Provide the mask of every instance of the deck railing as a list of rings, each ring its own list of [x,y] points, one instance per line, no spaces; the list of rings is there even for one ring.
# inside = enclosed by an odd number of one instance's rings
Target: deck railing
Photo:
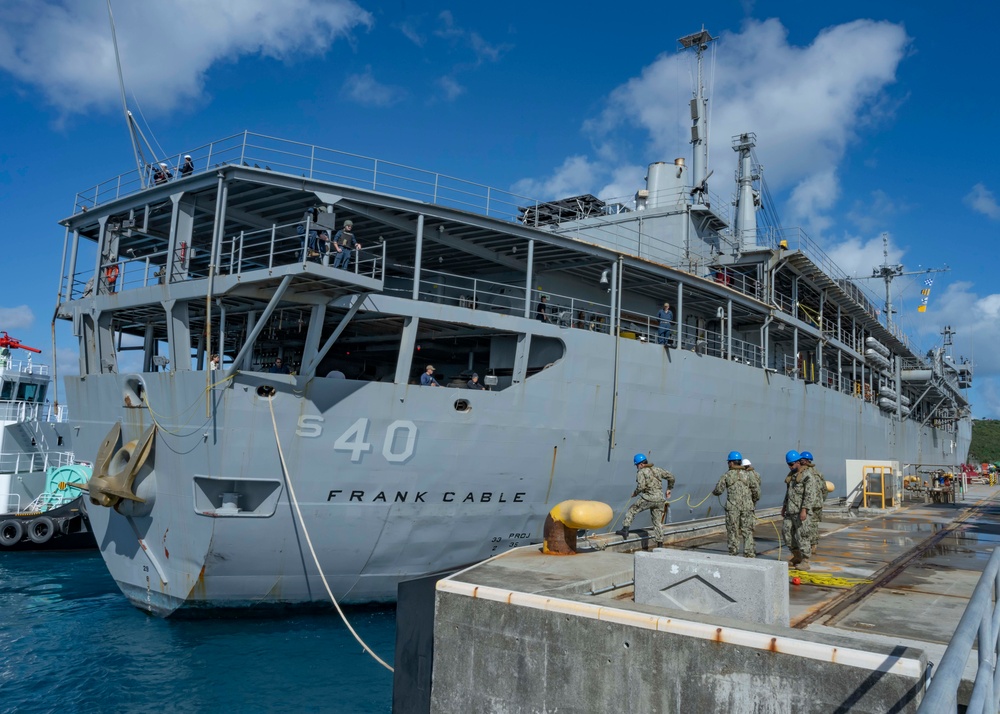
[[[23,359],[16,359],[0,356],[0,374],[6,371],[26,374],[45,375],[49,375],[49,367],[45,364],[34,363],[31,358]]]
[[[59,467],[74,464],[74,453],[65,451],[46,451],[44,452],[14,452],[0,453],[0,473],[10,474],[15,473],[27,473],[44,471],[51,467]]]
[[[997,667],[998,641],[1000,634],[1000,549],[995,547],[975,588],[964,613],[939,664],[932,673],[930,683],[918,709],[918,714],[939,714],[957,711],[957,696],[966,664],[974,646],[978,652],[978,667],[969,703],[964,711],[970,714],[994,714],[1000,705],[1000,671]]]
[[[223,238],[217,275],[242,275],[247,271],[272,268],[276,266],[311,261],[332,266],[334,253],[316,250],[307,232],[300,234],[297,229],[302,226],[301,222],[285,224],[275,224],[268,228],[252,231],[245,231]],[[157,251],[143,256],[127,257],[102,265],[99,274],[101,291],[112,292],[149,286],[167,282],[167,251]],[[168,277],[171,283],[208,277],[208,252],[196,260],[185,246],[175,252],[172,274]],[[352,253],[348,270],[367,277],[380,278],[385,264],[386,243],[377,244]],[[94,286],[90,271],[82,271],[74,275],[71,284],[71,299],[86,297],[92,293]],[[114,280],[107,279],[114,274]]]
[[[42,403],[16,399],[0,401],[0,420],[8,422],[40,421],[47,422],[65,422],[68,417],[68,410],[63,405],[56,406],[48,402]]]

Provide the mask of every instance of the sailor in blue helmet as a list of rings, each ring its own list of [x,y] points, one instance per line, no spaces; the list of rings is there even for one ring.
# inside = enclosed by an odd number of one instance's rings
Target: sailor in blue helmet
[[[649,463],[645,454],[637,453],[633,460],[637,470],[636,477],[637,485],[632,495],[640,498],[627,509],[622,528],[617,532],[624,538],[628,537],[631,525],[636,515],[643,510],[650,510],[651,514],[654,536],[657,546],[663,546],[663,531],[662,524],[665,518],[666,500],[675,484],[675,477],[668,471]],[[662,479],[667,479],[667,491],[664,497]]]
[[[785,479],[786,493],[782,508],[784,540],[793,553],[789,562],[790,566],[806,571],[810,570],[811,545],[814,521],[811,513],[819,498],[814,479],[807,474],[801,462],[801,456],[795,449],[786,453],[785,459],[790,471]]]
[[[808,451],[801,451],[799,462],[809,478],[813,480],[816,488],[817,496],[812,512],[813,527],[811,533],[811,551],[814,555],[818,546],[820,534],[820,525],[823,519],[823,505],[828,492],[826,486],[826,479],[815,467],[812,453]]]
[[[728,470],[721,478],[712,493],[718,497],[727,490],[727,499],[725,505],[725,516],[728,553],[732,556],[738,555],[742,543],[744,557],[755,558],[755,545],[753,532],[755,524],[755,506],[761,496],[759,475],[751,468],[746,468],[751,464],[737,451],[731,451],[727,457]]]

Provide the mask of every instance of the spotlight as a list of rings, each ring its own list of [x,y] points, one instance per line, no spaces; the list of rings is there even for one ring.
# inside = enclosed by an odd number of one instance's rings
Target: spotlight
[[[605,286],[609,284],[609,269],[604,269],[601,274],[599,284]]]

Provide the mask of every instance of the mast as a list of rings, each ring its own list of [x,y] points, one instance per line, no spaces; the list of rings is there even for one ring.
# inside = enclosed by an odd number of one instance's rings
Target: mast
[[[695,48],[697,59],[697,76],[694,96],[690,103],[692,124],[691,131],[691,142],[693,146],[692,177],[693,184],[692,193],[696,203],[703,203],[707,192],[708,136],[707,100],[705,93],[703,75],[703,55],[709,43],[715,40],[704,28],[699,32],[678,39],[683,49]]]
[[[883,246],[883,264],[874,268],[871,278],[883,280],[885,288],[885,300],[884,307],[886,328],[891,329],[893,320],[892,316],[894,312],[891,299],[891,283],[895,277],[924,274],[928,273],[947,272],[951,268],[931,268],[917,271],[905,272],[903,264],[888,264],[888,233],[882,232]]]
[[[753,187],[753,182],[760,179],[760,172],[755,170],[752,161],[752,150],[756,144],[756,134],[749,132],[732,137],[733,150],[739,154],[739,162],[737,172],[737,197],[734,228],[736,244],[741,251],[751,250],[757,246],[757,230],[756,213],[760,203],[760,195]]]
[[[127,124],[132,145],[141,187],[146,188],[146,179],[143,169],[144,160],[142,156],[141,146],[136,135],[138,128],[127,106],[125,88],[116,34],[116,29],[112,13],[111,0],[107,0],[107,5],[117,69],[123,113]]]

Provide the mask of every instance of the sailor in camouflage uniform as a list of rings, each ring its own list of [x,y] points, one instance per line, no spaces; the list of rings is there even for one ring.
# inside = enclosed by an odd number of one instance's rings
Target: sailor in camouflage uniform
[[[761,485],[759,475],[751,468],[749,460],[744,460],[740,452],[732,451],[727,458],[729,470],[723,475],[712,493],[718,497],[727,490],[727,498],[725,506],[728,554],[734,556],[739,554],[740,544],[742,544],[744,557],[755,558],[754,528],[755,522],[755,506],[761,495]]]
[[[815,554],[818,546],[820,534],[820,525],[823,520],[823,505],[828,492],[826,486],[826,479],[815,467],[813,460],[813,455],[808,451],[802,451],[800,454],[800,463],[804,465],[810,476],[815,482],[818,497],[812,510],[813,523],[814,525],[811,546],[811,552]]]
[[[634,463],[637,469],[636,479],[637,486],[632,496],[639,496],[638,500],[630,506],[625,516],[622,527],[618,532],[624,538],[628,537],[631,525],[636,515],[643,510],[650,510],[655,540],[658,546],[663,544],[663,531],[662,524],[665,515],[666,503],[675,484],[675,478],[670,472],[649,463],[645,455],[640,453],[634,456]],[[667,479],[667,490],[665,499],[662,484],[663,479]]]
[[[790,470],[785,480],[787,489],[782,509],[784,539],[793,553],[789,563],[792,567],[796,567],[800,570],[810,570],[811,547],[815,524],[811,510],[819,503],[819,497],[814,478],[809,477],[800,461],[801,455],[795,450],[786,453],[786,461]]]

